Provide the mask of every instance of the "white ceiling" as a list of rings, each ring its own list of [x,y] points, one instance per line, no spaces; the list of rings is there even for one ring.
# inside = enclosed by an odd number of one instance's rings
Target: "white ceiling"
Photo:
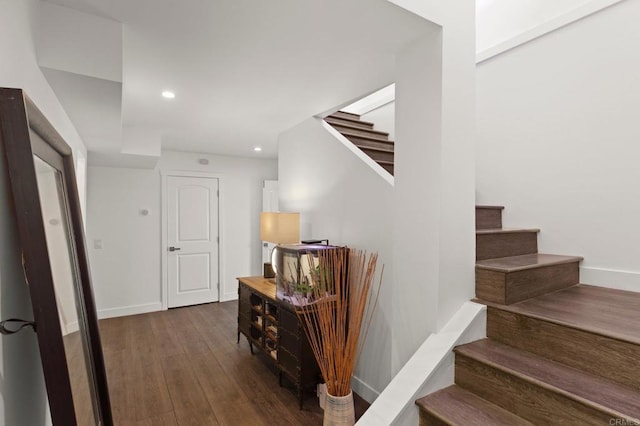
[[[429,23],[383,0],[278,0],[270,2],[255,0],[47,0],[41,16],[46,31],[37,48],[40,65],[48,68],[45,73],[90,151],[107,153],[124,152],[157,156],[160,148],[241,156],[277,157],[277,134],[312,116],[336,108],[393,82],[395,52],[425,33]],[[121,57],[114,53],[113,43],[121,22]],[[117,90],[121,90],[121,122],[114,118],[114,101],[118,101]],[[168,89],[176,93],[175,100],[162,99],[161,92]],[[253,153],[253,146],[263,146],[263,153]],[[121,80],[114,69],[121,66]]]

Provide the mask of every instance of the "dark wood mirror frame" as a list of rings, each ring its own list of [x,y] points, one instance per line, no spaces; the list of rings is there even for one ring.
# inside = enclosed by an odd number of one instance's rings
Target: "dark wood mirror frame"
[[[67,362],[50,258],[47,245],[34,159],[35,154],[59,172],[66,213],[68,245],[73,269],[78,282],[73,283],[79,322],[80,338],[84,340],[84,358],[87,365],[88,390],[93,404],[92,410],[97,425],[113,425],[107,381],[95,303],[91,283],[79,198],[71,149],[44,116],[20,89],[0,88],[0,143],[4,144],[20,238],[25,275],[29,287],[45,381],[53,424],[60,426],[77,425],[69,368]],[[38,134],[39,138],[31,137],[32,133]]]

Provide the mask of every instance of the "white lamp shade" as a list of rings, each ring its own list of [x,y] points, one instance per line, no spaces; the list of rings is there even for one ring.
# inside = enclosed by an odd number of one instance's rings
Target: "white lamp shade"
[[[297,244],[300,240],[300,213],[265,212],[261,212],[261,240],[277,244]]]

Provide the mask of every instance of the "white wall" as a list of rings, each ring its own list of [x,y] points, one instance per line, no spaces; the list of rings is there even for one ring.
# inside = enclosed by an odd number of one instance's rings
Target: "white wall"
[[[391,379],[392,332],[391,327],[391,298],[393,286],[392,249],[392,186],[340,142],[326,131],[317,119],[311,118],[279,136],[279,182],[280,210],[285,211],[296,211],[301,213],[301,238],[328,239],[333,244],[365,249],[379,254],[378,269],[385,265],[383,285],[375,318],[371,326],[366,346],[356,372],[353,385],[357,393],[372,401]]]
[[[0,86],[23,88],[75,151],[86,152],[83,144],[38,67],[36,63],[32,25],[35,20],[36,1],[0,0]],[[31,425],[38,426],[50,423],[43,378],[38,349],[36,335],[28,331],[12,336],[5,336],[0,341],[0,424],[13,425]],[[29,319],[33,318],[28,291],[22,270],[16,220],[12,208],[9,186],[5,170],[4,149],[0,146],[0,234],[0,318],[15,317]]]
[[[281,135],[279,148],[280,206],[287,210],[300,210],[313,231],[313,238],[323,238],[335,234],[339,243],[381,251],[387,269],[382,308],[370,333],[372,350],[365,350],[354,388],[369,388],[366,397],[380,392],[430,334],[441,329],[463,303],[473,297],[474,244],[474,118],[475,74],[474,1],[450,3],[418,0],[398,0],[392,2],[424,17],[433,17],[432,23],[425,20],[426,35],[396,52],[396,167],[392,190],[376,183],[374,177],[384,181],[344,146],[333,146],[314,121],[308,121]]]
[[[191,153],[164,151],[156,170],[89,166],[88,227],[87,237],[98,310],[101,317],[117,316],[152,311],[161,309],[161,187],[160,170],[209,172],[220,175],[221,210],[221,301],[237,298],[237,277],[262,274],[261,245],[259,233],[259,216],[262,204],[262,180],[278,178],[276,160],[240,158]],[[95,249],[95,240],[102,240],[103,249]],[[198,164],[200,158],[209,159],[209,165]],[[151,211],[147,217],[139,214],[143,208]]]
[[[96,303],[100,317],[106,317],[161,310],[160,265],[160,177],[157,170],[100,167],[88,166],[88,193],[87,204],[88,208],[87,239]],[[150,213],[147,217],[140,214],[141,209],[148,209]],[[101,243],[102,249],[96,248],[96,243]]]
[[[640,129],[638,114],[640,110],[640,29],[637,24],[640,17],[640,1],[624,1],[598,13],[480,64],[477,69],[477,110],[478,124],[477,193],[478,203],[505,204],[504,223],[509,226],[540,226],[539,246],[542,252],[581,255],[585,257],[582,270],[582,282],[640,290],[640,229],[637,224],[640,213],[640,170],[638,166]]]
[[[91,14],[82,12],[43,0],[39,5],[36,38],[36,52],[40,66],[81,75],[117,82],[122,82],[122,61],[123,27],[122,23]]]
[[[395,276],[393,328],[395,332],[393,370],[398,371],[430,333],[440,330],[463,303],[473,297],[475,240],[474,223],[475,151],[475,1],[442,2],[435,0],[389,0],[434,23],[433,36],[416,42],[396,56],[396,131],[394,222],[394,272]]]

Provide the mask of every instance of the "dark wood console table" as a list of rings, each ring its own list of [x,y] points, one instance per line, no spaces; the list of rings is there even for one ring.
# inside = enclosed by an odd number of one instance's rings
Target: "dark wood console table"
[[[297,390],[300,409],[303,405],[303,391],[308,388],[314,389],[320,379],[320,371],[303,328],[292,306],[285,302],[276,299],[276,285],[271,281],[260,276],[238,278],[239,284],[237,340],[239,344],[241,333],[246,336],[253,354],[255,347],[266,353],[277,367],[280,385],[284,376],[293,383]]]

